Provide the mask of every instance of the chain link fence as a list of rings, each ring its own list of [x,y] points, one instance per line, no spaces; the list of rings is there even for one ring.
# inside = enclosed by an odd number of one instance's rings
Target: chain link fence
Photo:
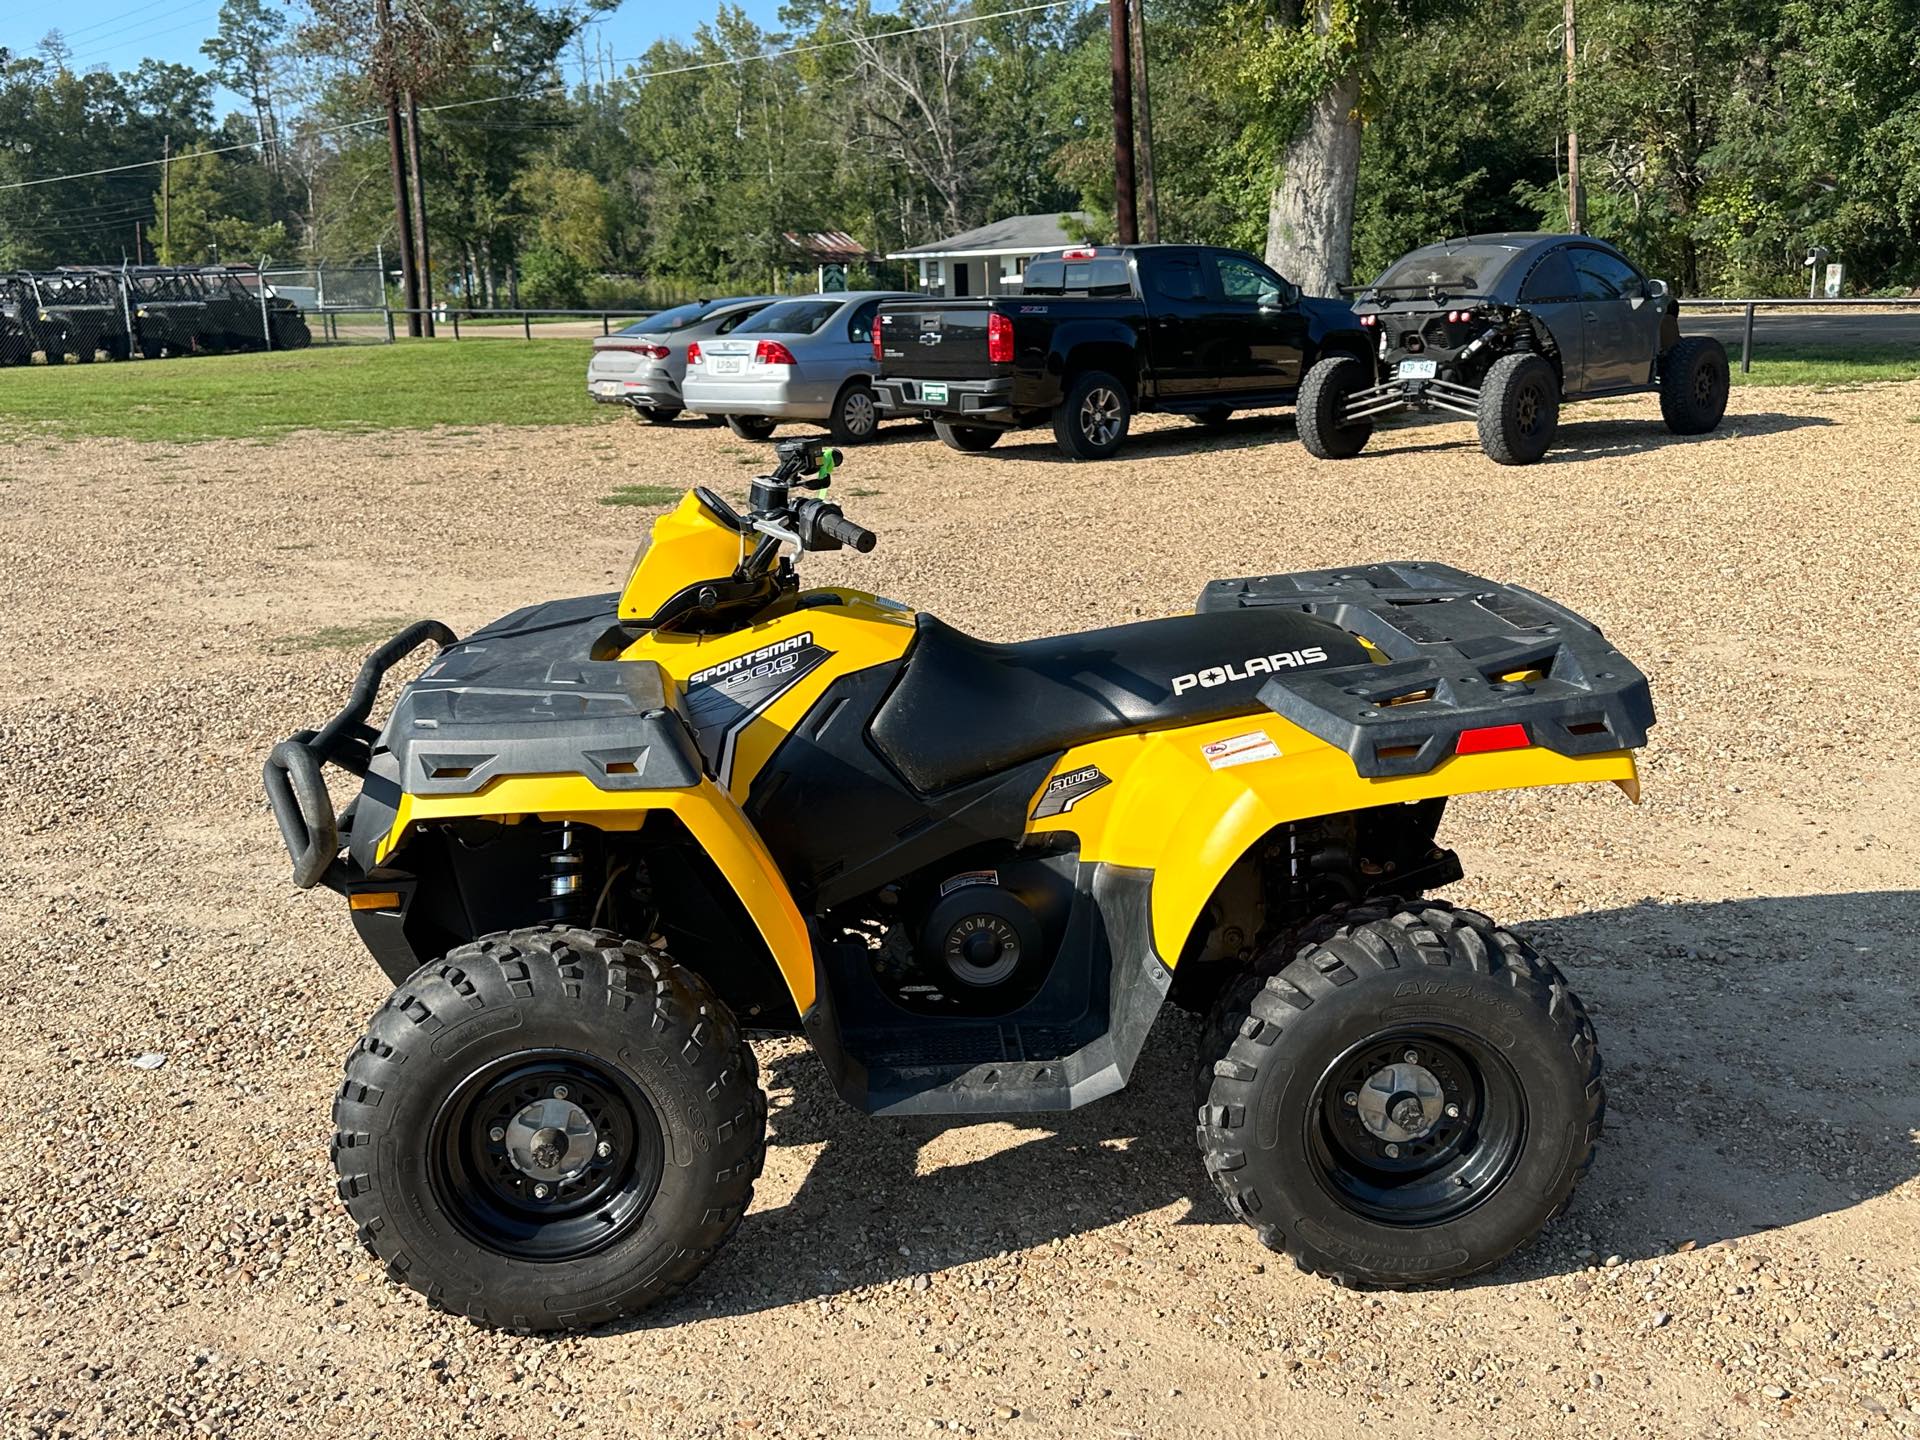
[[[303,348],[313,337],[299,306],[277,295],[261,270],[241,267],[125,267],[68,267],[50,272],[0,274],[0,365],[91,363],[100,360],[159,359],[171,356]]]

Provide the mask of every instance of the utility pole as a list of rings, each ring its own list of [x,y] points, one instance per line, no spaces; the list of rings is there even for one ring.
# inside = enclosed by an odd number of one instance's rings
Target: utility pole
[[[163,137],[162,233],[160,258],[163,265],[171,265],[170,230],[170,134]]]
[[[394,74],[395,61],[390,0],[376,0],[378,31],[376,67],[386,111],[391,182],[394,196],[394,221],[401,256],[402,308],[407,311],[408,336],[417,337],[421,334],[420,296],[413,241],[413,228],[399,106]]]
[[[1563,29],[1567,126],[1567,189],[1569,224],[1573,233],[1586,234],[1586,202],[1580,175],[1577,129],[1574,117],[1574,107],[1577,53],[1575,0],[1564,0]]]
[[[1115,217],[1119,244],[1138,243],[1135,201],[1132,106],[1132,88],[1127,0],[1109,0],[1112,56],[1111,65],[1116,174]]]
[[[422,334],[431,338],[435,332],[432,310],[431,266],[425,191],[421,158],[420,132],[417,99],[410,87],[404,95],[404,128],[409,161],[414,248],[417,262],[417,286],[422,313]]]
[[[1138,110],[1138,147],[1140,198],[1139,228],[1142,239],[1148,243],[1158,243],[1157,193],[1154,169],[1148,57],[1144,24],[1145,0],[1129,0],[1133,78]]]

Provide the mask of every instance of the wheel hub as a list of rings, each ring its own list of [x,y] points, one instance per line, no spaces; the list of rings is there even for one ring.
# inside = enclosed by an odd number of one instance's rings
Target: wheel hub
[[[507,1124],[505,1142],[508,1157],[516,1171],[541,1182],[566,1183],[582,1175],[595,1156],[599,1133],[585,1110],[568,1100],[549,1096],[532,1102],[520,1109]]]
[[[1393,1143],[1404,1143],[1425,1138],[1444,1116],[1446,1103],[1443,1087],[1431,1071],[1416,1062],[1400,1061],[1376,1070],[1360,1088],[1356,1108],[1361,1122],[1376,1139]]]

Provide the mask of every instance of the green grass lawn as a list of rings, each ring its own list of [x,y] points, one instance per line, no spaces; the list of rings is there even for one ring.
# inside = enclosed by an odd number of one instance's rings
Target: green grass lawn
[[[504,424],[533,426],[609,423],[619,411],[590,404],[583,390],[588,342],[572,339],[457,343],[447,340],[351,345],[286,352],[0,370],[0,439],[39,435],[61,438],[106,436],[175,443],[212,438],[271,438],[299,429],[376,430]],[[1920,357],[1911,346],[1832,347],[1759,344],[1752,373],[1742,376],[1733,352],[1735,382],[1750,385],[1849,385],[1872,381],[1920,379]]]
[[[173,442],[226,437],[271,437],[300,429],[371,430],[495,424],[540,425],[603,423],[619,417],[615,408],[593,406],[584,390],[589,345],[584,340],[489,341],[468,344],[428,341],[315,348],[299,351],[0,370],[0,435],[42,434],[62,438],[105,436]]]

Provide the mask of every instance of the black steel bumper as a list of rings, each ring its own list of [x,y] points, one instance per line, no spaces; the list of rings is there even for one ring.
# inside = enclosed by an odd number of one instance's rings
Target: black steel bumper
[[[1012,407],[1013,379],[930,381],[889,377],[873,381],[876,403],[882,414],[892,418],[922,418],[955,424],[1010,428],[1021,424]],[[926,399],[925,386],[945,387],[946,399],[937,401]]]
[[[430,639],[443,650],[460,642],[454,632],[442,622],[424,619],[403,630],[366,659],[355,681],[347,704],[318,731],[301,730],[272,748],[263,768],[263,784],[277,824],[292,861],[294,885],[306,889],[324,882],[336,890],[344,889],[347,877],[339,873],[340,829],[322,772],[329,762],[363,778],[367,774],[378,733],[366,724],[384,674]]]
[[[1647,679],[1590,621],[1533,592],[1431,562],[1396,562],[1343,569],[1213,581],[1202,590],[1196,611],[1278,606],[1316,615],[1373,644],[1386,662],[1308,669],[1274,677],[1258,692],[1261,703],[1299,727],[1348,753],[1362,777],[1423,775],[1457,753],[1471,753],[1476,742],[1460,743],[1467,732],[1499,731],[1484,748],[1539,746],[1569,757],[1642,747],[1655,717]]]

